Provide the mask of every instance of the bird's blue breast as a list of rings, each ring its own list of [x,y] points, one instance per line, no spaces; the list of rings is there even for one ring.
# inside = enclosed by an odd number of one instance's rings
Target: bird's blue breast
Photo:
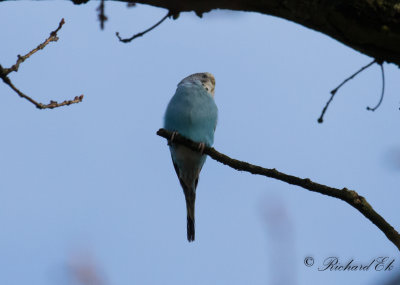
[[[209,146],[213,145],[214,137],[214,133],[217,122],[218,110],[213,98],[199,83],[184,83],[179,85],[167,108],[164,119],[164,128],[170,131],[176,131],[182,135],[196,142],[202,142]]]

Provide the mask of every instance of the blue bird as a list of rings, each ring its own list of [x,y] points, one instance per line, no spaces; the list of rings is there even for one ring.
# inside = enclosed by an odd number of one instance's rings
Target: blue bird
[[[189,242],[195,240],[195,206],[196,190],[200,172],[207,157],[203,153],[204,147],[213,145],[214,138],[214,134],[217,122],[218,110],[214,100],[215,79],[213,75],[209,73],[195,73],[183,79],[178,85],[175,93],[168,105],[164,118],[164,128],[173,132],[169,145],[173,164],[183,190],[185,196],[187,211],[187,238]],[[184,146],[173,143],[173,137],[177,133],[193,141],[200,143],[199,151],[194,151]]]

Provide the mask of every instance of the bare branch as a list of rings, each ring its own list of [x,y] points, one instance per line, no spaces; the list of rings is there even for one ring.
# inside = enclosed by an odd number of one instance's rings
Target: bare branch
[[[270,0],[266,1],[254,0],[209,0],[205,1],[193,0],[178,1],[174,0],[119,0],[121,1],[145,4],[178,12],[184,12],[193,11],[198,15],[219,9],[260,13],[282,18],[299,24],[316,31],[321,32],[358,51],[372,58],[377,58],[389,63],[394,63],[400,67],[400,47],[399,43],[400,35],[400,11],[398,1],[392,0],[369,1],[351,0],[332,0],[326,1],[304,0]]]
[[[350,205],[355,208],[380,229],[393,244],[400,250],[400,235],[388,222],[373,209],[363,196],[361,196],[353,190],[350,190],[346,188],[340,189],[331,187],[311,181],[309,178],[301,178],[280,172],[275,169],[269,169],[231,158],[210,147],[205,147],[203,152],[213,159],[225,165],[227,165],[239,171],[243,171],[276,179],[290,184],[299,186],[310,191],[337,198],[346,202]],[[186,146],[193,150],[198,151],[200,144],[187,139],[177,133],[174,138],[174,143],[178,143]],[[169,140],[171,139],[172,133],[164,129],[159,129],[156,134]]]
[[[383,63],[380,63],[382,78],[382,89],[380,99],[378,103],[375,107],[372,108],[368,106],[367,107],[366,109],[371,111],[375,111],[380,106],[382,102],[384,97],[385,87],[385,81],[384,70]]]
[[[101,30],[104,30],[104,24],[108,19],[106,15],[105,14],[105,5],[104,0],[101,0],[101,2],[98,8],[97,7],[97,11],[99,11],[98,18],[100,22],[100,26]]]
[[[0,77],[4,83],[10,86],[10,88],[14,90],[20,97],[25,99],[32,103],[39,109],[52,109],[58,107],[69,105],[81,102],[83,99],[84,95],[77,96],[72,100],[66,100],[60,103],[56,101],[51,100],[49,104],[45,104],[38,102],[22,92],[12,83],[8,76],[9,73],[13,72],[17,72],[21,63],[23,62],[32,55],[38,51],[42,49],[50,43],[50,42],[58,40],[57,33],[62,27],[65,22],[62,18],[57,29],[51,32],[49,37],[42,43],[25,55],[24,56],[18,55],[17,61],[14,65],[9,68],[3,68],[0,64]]]
[[[116,35],[121,42],[128,43],[132,41],[132,40],[136,38],[141,37],[152,30],[158,26],[163,22],[169,17],[172,16],[172,13],[169,11],[161,20],[154,25],[149,28],[146,30],[142,32],[136,34],[129,38],[126,38],[124,39],[120,37],[119,32],[116,32]]]
[[[323,123],[323,117],[329,105],[333,99],[337,91],[345,84],[350,80],[352,79],[364,70],[371,66],[372,65],[378,61],[374,59],[373,61],[368,64],[364,66],[359,70],[346,79],[334,89],[329,93],[331,93],[331,97],[330,98],[323,109],[321,114],[318,120],[318,123]]]
[[[9,68],[4,68],[2,74],[3,76],[7,76],[10,72],[14,71],[17,72],[19,68],[19,65],[32,55],[38,51],[44,49],[45,46],[51,42],[56,41],[58,41],[57,32],[61,29],[65,22],[62,18],[57,29],[51,32],[49,37],[42,43],[25,55],[24,56],[18,55],[18,58],[16,64],[15,64]]]
[[[0,74],[0,76],[6,84],[10,86],[19,96],[27,100],[33,104],[39,109],[51,109],[62,106],[69,105],[82,102],[84,95],[77,96],[72,100],[66,100],[60,103],[51,100],[49,104],[44,104],[36,101],[22,92],[16,87],[13,84],[8,77],[3,78]],[[1,74],[1,65],[0,67],[0,72]]]

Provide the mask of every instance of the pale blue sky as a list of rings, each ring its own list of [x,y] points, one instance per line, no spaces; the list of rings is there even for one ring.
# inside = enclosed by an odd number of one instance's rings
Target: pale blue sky
[[[190,13],[184,13],[175,21],[169,19],[151,33],[128,44],[122,44],[114,37],[117,30],[125,37],[144,30],[165,15],[166,10],[141,5],[128,9],[124,3],[106,3],[107,20],[105,31],[100,31],[96,13],[97,1],[79,7],[66,2],[6,2],[0,4],[0,63],[7,67],[15,63],[17,54],[24,54],[45,39],[64,17],[66,23],[59,33],[60,41],[50,44],[21,65],[20,70],[10,76],[15,85],[34,98],[47,104],[50,99],[60,101],[84,94],[83,103],[58,109],[41,111],[19,97],[6,85],[0,83],[0,131],[2,135],[0,157],[0,284],[50,285],[64,283],[66,266],[74,256],[84,253],[91,256],[109,284],[116,285],[141,284],[335,284],[369,285],[389,278],[394,274],[385,272],[318,272],[317,267],[305,268],[303,261],[306,256],[313,256],[319,265],[325,257],[336,256],[345,262],[354,258],[356,263],[368,263],[377,256],[395,258],[395,269],[400,270],[398,251],[374,225],[344,202],[277,181],[239,172],[208,159],[203,169],[198,187],[196,214],[196,242],[189,244],[186,240],[186,219],[184,197],[172,165],[166,141],[154,134],[161,126],[165,108],[179,81],[191,73],[208,71],[216,76],[216,102],[219,108],[219,123],[216,130],[215,147],[227,155],[339,188],[348,187],[365,196],[378,212],[396,228],[400,229],[400,216],[398,210],[400,169],[392,168],[386,159],[400,144],[397,123],[400,117],[399,69],[386,64],[386,96],[381,107],[375,113],[364,110],[379,100],[381,81],[379,66],[373,66],[340,90],[327,113],[323,125],[316,122],[332,88],[371,59],[323,35],[282,19],[254,13],[212,11],[201,19]]]

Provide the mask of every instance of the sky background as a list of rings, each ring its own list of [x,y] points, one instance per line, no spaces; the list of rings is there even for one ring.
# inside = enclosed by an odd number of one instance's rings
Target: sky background
[[[372,59],[353,50],[322,34],[285,20],[255,13],[212,11],[200,19],[193,13],[184,13],[176,20],[168,19],[154,31],[128,44],[120,43],[115,36],[116,30],[124,37],[145,30],[166,14],[164,9],[141,5],[131,8],[122,3],[106,2],[107,20],[104,31],[100,31],[96,9],[99,2],[78,6],[65,2],[5,2],[0,4],[0,64],[6,68],[14,64],[18,54],[25,54],[44,40],[63,17],[67,22],[58,34],[60,39],[28,59],[10,78],[19,89],[40,102],[61,101],[85,94],[83,103],[51,110],[39,110],[27,101],[20,98],[5,84],[0,84],[0,176],[0,284],[19,285],[81,284],[75,280],[80,269],[96,271],[103,284],[116,285],[141,284],[326,284],[373,285],[391,279],[400,269],[400,256],[395,246],[368,220],[352,207],[339,200],[270,179],[236,171],[208,158],[202,171],[197,192],[196,215],[196,242],[188,243],[186,239],[186,209],[183,194],[171,162],[166,140],[154,134],[161,126],[167,104],[181,79],[195,72],[212,72],[216,79],[215,99],[219,109],[219,120],[215,136],[215,148],[232,157],[339,188],[345,187],[356,190],[396,229],[400,228],[399,202],[400,154],[400,138],[398,130],[400,99],[399,68],[385,63],[386,91],[384,101],[376,112],[366,111],[366,106],[373,106],[378,102],[382,85],[379,65],[374,65],[342,88],[328,110],[322,125],[316,122],[332,88]],[[329,256],[336,256],[343,264],[354,258],[354,264],[367,264],[376,257],[385,256],[395,260],[393,272],[319,272],[317,268]],[[315,258],[315,265],[309,268],[303,264],[306,256]]]

